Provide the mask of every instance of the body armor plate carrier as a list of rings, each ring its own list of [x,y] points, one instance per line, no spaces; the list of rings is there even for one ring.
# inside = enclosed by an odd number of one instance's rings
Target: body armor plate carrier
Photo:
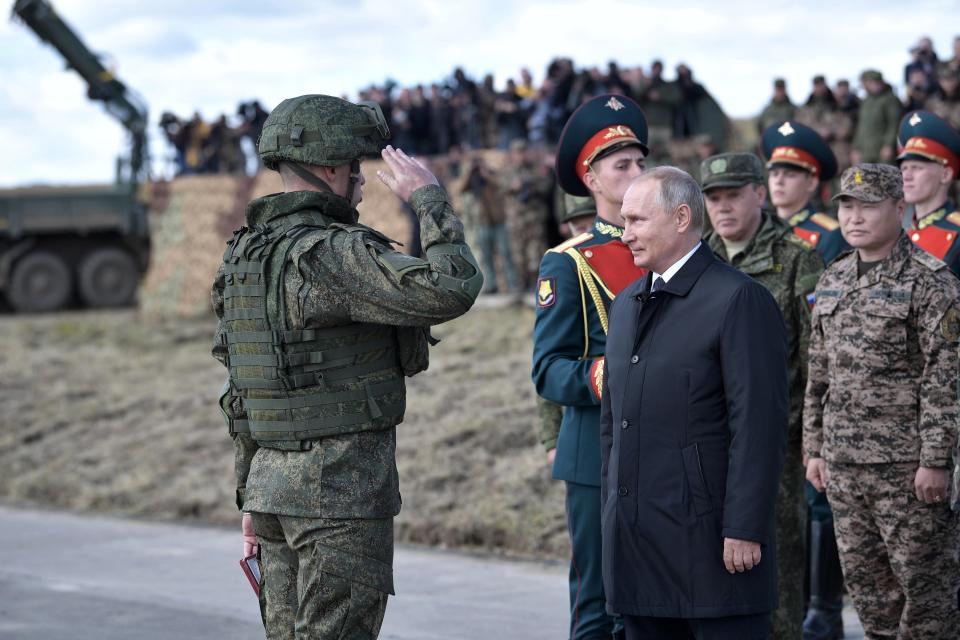
[[[269,225],[238,229],[224,256],[224,320],[226,329],[221,338],[227,348],[231,394],[240,397],[248,420],[234,420],[233,431],[247,432],[261,444],[288,442],[391,427],[401,422],[405,408],[405,384],[398,360],[396,332],[393,326],[356,323],[320,329],[290,329],[284,290],[284,271],[297,240],[309,232],[329,227],[331,221],[318,212],[301,211],[269,220]]]

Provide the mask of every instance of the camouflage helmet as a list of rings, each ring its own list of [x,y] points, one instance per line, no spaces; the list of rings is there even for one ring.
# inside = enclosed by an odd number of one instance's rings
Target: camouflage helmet
[[[265,121],[258,145],[258,152],[266,167],[274,170],[281,161],[326,166],[337,166],[349,163],[360,158],[379,154],[381,144],[390,137],[389,129],[378,104],[373,102],[355,104],[333,96],[315,94],[299,96],[282,101],[270,114]]]

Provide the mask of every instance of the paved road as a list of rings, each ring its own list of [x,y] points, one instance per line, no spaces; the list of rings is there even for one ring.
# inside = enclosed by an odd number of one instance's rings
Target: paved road
[[[206,640],[263,638],[256,601],[238,565],[240,538],[238,533],[220,528],[151,523],[46,511],[31,511],[0,507],[0,638],[7,640]],[[396,597],[390,599],[381,638],[387,640],[489,639],[557,640],[566,637],[566,604],[565,571],[561,566],[487,559],[451,553],[400,547],[395,560]],[[848,634],[847,638],[862,638],[862,634]]]

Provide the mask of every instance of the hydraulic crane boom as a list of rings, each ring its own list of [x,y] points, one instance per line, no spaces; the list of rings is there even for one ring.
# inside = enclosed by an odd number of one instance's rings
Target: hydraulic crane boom
[[[129,157],[118,168],[118,180],[136,185],[147,176],[147,138],[148,112],[145,103],[109,71],[66,22],[62,20],[47,0],[16,0],[12,13],[21,19],[41,40],[50,44],[61,54],[68,66],[77,72],[87,83],[89,99],[103,102],[107,112],[121,122],[130,134],[131,142]]]

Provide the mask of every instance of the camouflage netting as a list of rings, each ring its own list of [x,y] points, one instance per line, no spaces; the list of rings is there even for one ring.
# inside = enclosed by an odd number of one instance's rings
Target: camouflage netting
[[[262,171],[254,178],[217,175],[180,177],[165,185],[156,185],[151,214],[151,231],[153,245],[151,263],[141,288],[139,297],[141,312],[148,317],[197,317],[212,313],[209,300],[210,289],[226,244],[235,229],[243,224],[245,206],[249,200],[283,190],[279,175],[272,171]],[[409,223],[401,208],[400,202],[376,177],[376,171],[383,165],[382,161],[366,161],[363,166],[367,181],[364,188],[364,198],[359,208],[361,221],[376,228],[391,238],[406,243],[410,235]]]

